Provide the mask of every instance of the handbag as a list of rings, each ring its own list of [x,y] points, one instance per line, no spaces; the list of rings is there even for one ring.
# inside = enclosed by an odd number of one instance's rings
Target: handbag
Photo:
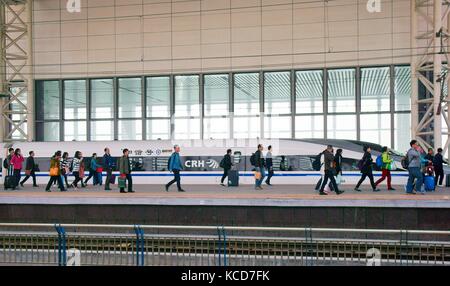
[[[256,180],[260,180],[261,178],[261,172],[257,171],[255,171],[254,175]]]
[[[102,173],[103,172],[103,168],[101,167],[97,167],[96,170],[97,173]]]
[[[118,180],[118,187],[121,188],[125,188],[126,186],[126,178],[122,177],[119,177]]]
[[[59,176],[59,167],[52,167],[51,169],[50,167],[50,172],[49,172],[50,174],[49,175],[53,177],[54,176]]]

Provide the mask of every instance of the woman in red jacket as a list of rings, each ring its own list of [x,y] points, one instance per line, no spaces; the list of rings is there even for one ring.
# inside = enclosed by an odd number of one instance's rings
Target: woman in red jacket
[[[17,148],[14,153],[14,154],[11,159],[11,165],[13,166],[14,172],[13,174],[15,178],[14,188],[12,189],[16,189],[18,186],[20,181],[22,165],[24,161],[24,157],[21,154],[21,150],[18,148]]]

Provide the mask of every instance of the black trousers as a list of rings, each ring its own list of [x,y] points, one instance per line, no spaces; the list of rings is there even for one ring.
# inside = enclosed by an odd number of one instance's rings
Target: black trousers
[[[13,175],[15,179],[14,184],[14,188],[18,186],[20,181],[21,175],[21,170],[19,169],[14,169],[13,174]]]
[[[74,172],[73,173],[74,177],[75,175],[75,179],[72,183],[73,186],[76,187],[77,187],[78,182],[82,181],[81,182],[83,186],[82,178],[80,178],[79,173],[78,171]]]
[[[224,171],[223,175],[221,179],[221,183],[223,183],[225,179],[228,175],[228,173],[230,169],[224,169]]]
[[[321,185],[320,190],[320,192],[323,192],[326,185],[328,181],[329,178],[330,180],[334,191],[339,191],[338,187],[336,182],[332,171],[330,170],[325,170],[324,178]]]
[[[106,168],[106,174],[107,172],[105,183],[105,190],[108,189],[110,189],[110,180],[112,176],[112,169],[110,168]]]
[[[96,185],[96,180],[94,176],[96,176],[96,171],[90,170],[89,172],[89,176],[85,179],[84,183],[87,184],[88,181],[93,177],[94,177],[93,182],[94,180],[93,184]]]
[[[132,178],[131,174],[126,174],[127,185],[128,187],[128,191],[132,191]],[[120,188],[120,191],[124,191],[124,188]]]
[[[180,171],[178,170],[173,170],[174,175],[174,179],[169,182],[166,186],[169,187],[174,183],[175,183],[176,181],[177,185],[178,190],[181,190],[181,186]]]
[[[270,184],[270,180],[273,176],[274,174],[273,167],[269,167],[268,170],[268,175],[266,180],[267,181],[265,182]]]
[[[443,169],[435,169],[435,186],[437,186],[439,181],[439,185],[442,185],[443,184],[444,174]]]
[[[36,183],[36,176],[34,171],[32,171],[31,170],[30,175],[26,175],[24,179],[22,180],[21,184],[24,184],[31,176],[33,180],[33,186],[34,186],[38,185]]]
[[[374,180],[373,173],[371,172],[367,172],[369,173],[363,173],[360,179],[355,188],[358,189],[359,187],[366,178],[367,177],[369,178],[372,189],[376,190],[376,186]]]
[[[59,186],[60,190],[64,190],[64,187],[63,182],[61,178],[61,176],[51,176],[49,181],[46,187],[46,190],[50,190],[50,188],[54,182],[57,182]]]

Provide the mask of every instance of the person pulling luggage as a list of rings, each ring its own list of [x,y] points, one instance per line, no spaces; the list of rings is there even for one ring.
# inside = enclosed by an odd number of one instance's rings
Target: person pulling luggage
[[[220,167],[224,169],[224,171],[223,176],[222,176],[220,185],[223,186],[225,186],[224,181],[228,176],[228,174],[233,165],[231,158],[232,149],[228,149],[227,152],[222,159],[219,165]]]

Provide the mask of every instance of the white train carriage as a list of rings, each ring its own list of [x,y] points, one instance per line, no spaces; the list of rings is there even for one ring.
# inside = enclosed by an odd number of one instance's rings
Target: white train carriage
[[[111,151],[111,155],[116,159],[122,155],[122,150],[127,147],[130,151],[130,158],[133,168],[133,180],[135,184],[162,184],[170,180],[171,173],[167,171],[167,162],[175,144],[181,145],[181,158],[184,169],[182,173],[182,183],[187,184],[219,184],[222,173],[219,163],[228,148],[232,149],[234,162],[240,173],[240,184],[254,184],[252,168],[249,158],[256,150],[257,144],[262,144],[265,148],[264,154],[268,145],[272,145],[275,175],[272,180],[272,184],[315,184],[322,174],[312,168],[312,163],[320,152],[324,150],[328,144],[333,145],[335,150],[343,148],[343,170],[346,184],[356,184],[360,174],[356,164],[363,156],[363,145],[371,145],[374,163],[381,150],[381,146],[365,142],[348,140],[304,139],[300,140],[286,139],[231,139],[229,140],[177,140],[84,142],[23,142],[11,144],[4,144],[3,157],[7,154],[8,147],[20,148],[25,158],[32,149],[36,154],[35,160],[41,170],[37,174],[38,184],[43,184],[48,181],[48,174],[50,158],[57,150],[68,152],[71,159],[76,151],[81,151],[85,159],[85,165],[89,165],[92,153],[98,153],[98,163],[102,164],[103,149],[108,146]],[[391,150],[394,159],[393,184],[406,184],[407,174],[400,166],[401,154]],[[374,164],[376,177],[382,174]],[[5,170],[2,170],[2,178],[5,174]]]

